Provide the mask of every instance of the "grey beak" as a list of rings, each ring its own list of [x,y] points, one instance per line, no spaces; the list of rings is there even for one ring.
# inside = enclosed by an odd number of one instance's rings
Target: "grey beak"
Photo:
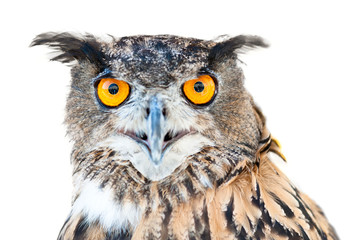
[[[160,165],[162,161],[162,153],[164,134],[165,136],[164,125],[165,119],[163,113],[163,109],[162,102],[155,96],[150,99],[149,104],[149,113],[147,121],[147,129],[148,141],[151,152],[151,160],[154,164],[156,166]]]

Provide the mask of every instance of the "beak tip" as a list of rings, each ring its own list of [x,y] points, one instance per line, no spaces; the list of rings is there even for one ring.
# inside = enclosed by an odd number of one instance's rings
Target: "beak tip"
[[[160,153],[160,155],[156,154],[156,156],[152,155],[151,157],[151,161],[154,165],[156,167],[160,166],[161,162],[162,164],[162,158]]]
[[[153,160],[152,158],[152,162],[155,167],[159,167],[160,166],[162,161],[160,160]]]

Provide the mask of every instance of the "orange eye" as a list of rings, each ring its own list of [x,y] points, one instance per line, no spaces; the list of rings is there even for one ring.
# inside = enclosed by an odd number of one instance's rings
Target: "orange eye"
[[[214,80],[211,76],[207,75],[202,75],[195,79],[189,80],[184,83],[183,87],[183,91],[188,100],[197,105],[202,105],[207,103],[211,101],[213,98],[215,94],[215,84]]]
[[[98,97],[103,104],[109,107],[114,107],[118,106],[124,101],[125,101],[128,96],[130,92],[130,88],[128,84],[124,81],[118,80],[111,78],[103,78],[99,83],[97,87],[97,93]]]

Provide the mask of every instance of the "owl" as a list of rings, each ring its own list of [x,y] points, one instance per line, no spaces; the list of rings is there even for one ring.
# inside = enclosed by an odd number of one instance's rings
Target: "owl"
[[[270,158],[271,152],[283,158],[278,142],[272,137],[266,126],[265,118],[251,96],[244,87],[244,75],[237,55],[258,47],[268,47],[261,37],[241,35],[214,41],[168,35],[143,35],[102,40],[90,34],[83,35],[68,33],[43,33],[34,39],[31,46],[46,45],[55,50],[56,54],[52,60],[70,64],[72,79],[67,100],[65,121],[68,135],[73,143],[71,158],[74,190],[71,210],[58,236],[58,240],[173,239],[181,240],[210,239],[230,240],[235,239],[339,239],[320,208],[306,195],[297,189],[285,175],[278,169]]]

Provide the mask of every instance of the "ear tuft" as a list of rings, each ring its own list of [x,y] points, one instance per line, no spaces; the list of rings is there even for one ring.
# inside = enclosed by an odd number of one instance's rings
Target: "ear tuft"
[[[49,32],[38,35],[29,46],[31,47],[39,45],[45,45],[51,48],[55,49],[58,54],[50,60],[58,61],[64,63],[68,63],[76,60],[79,62],[84,61],[88,61],[96,66],[101,69],[105,69],[106,67],[105,55],[102,51],[102,47],[100,42],[92,35],[88,34],[84,35],[84,36],[67,33],[68,32],[60,33]]]
[[[210,51],[208,58],[210,66],[211,65],[213,65],[219,62],[221,62],[226,58],[234,56],[239,51],[244,53],[248,50],[253,49],[257,47],[268,47],[268,45],[264,40],[264,39],[258,36],[239,35],[239,36],[234,37],[229,39],[222,42],[217,43]]]

